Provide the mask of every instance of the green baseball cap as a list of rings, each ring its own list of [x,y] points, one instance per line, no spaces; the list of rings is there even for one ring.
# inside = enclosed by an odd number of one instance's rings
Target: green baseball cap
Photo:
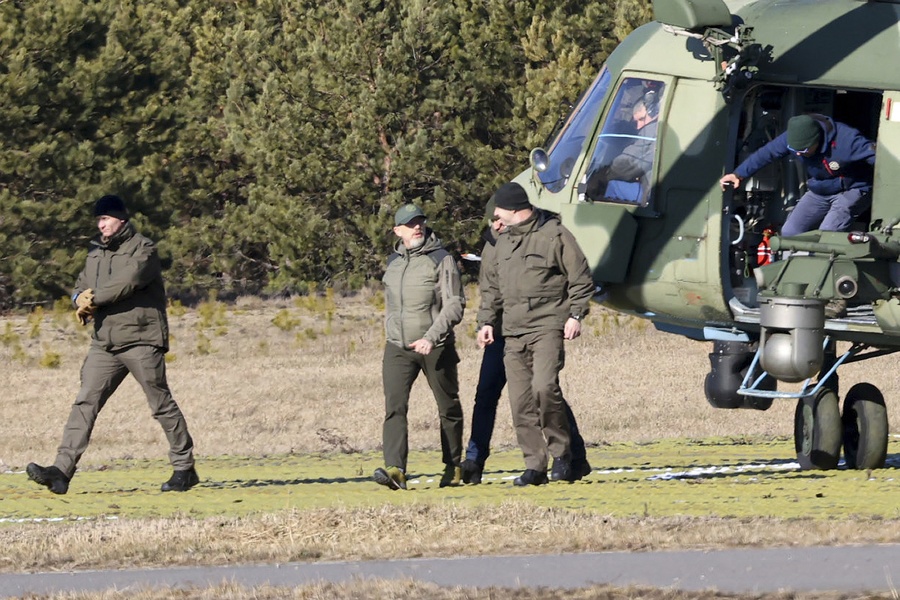
[[[424,214],[420,208],[413,204],[406,204],[399,209],[395,214],[395,225],[397,226],[404,225],[416,217],[426,218]]]

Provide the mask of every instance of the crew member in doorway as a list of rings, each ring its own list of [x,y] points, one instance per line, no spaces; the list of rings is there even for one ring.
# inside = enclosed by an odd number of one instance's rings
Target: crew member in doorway
[[[781,230],[781,236],[792,236],[816,229],[824,231],[847,231],[855,220],[867,211],[871,205],[875,152],[875,143],[853,128],[823,115],[813,114],[795,116],[789,120],[786,131],[753,153],[732,172],[720,179],[723,191],[729,184],[738,187],[742,181],[767,165],[792,153],[802,160],[807,172],[807,190],[790,213]]]

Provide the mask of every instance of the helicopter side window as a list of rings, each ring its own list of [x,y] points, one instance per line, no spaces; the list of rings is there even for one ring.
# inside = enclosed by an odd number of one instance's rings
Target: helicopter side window
[[[665,84],[657,80],[638,78],[626,78],[621,85],[608,116],[600,132],[589,166],[585,193],[588,200],[597,201],[610,201],[644,205],[648,204],[651,187],[651,177],[656,147],[659,111]]]

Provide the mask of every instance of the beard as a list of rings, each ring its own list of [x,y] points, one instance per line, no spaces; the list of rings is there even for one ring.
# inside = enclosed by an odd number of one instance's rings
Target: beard
[[[413,238],[408,242],[407,248],[411,250],[416,249],[424,245],[425,241],[425,237],[423,236],[421,237]]]

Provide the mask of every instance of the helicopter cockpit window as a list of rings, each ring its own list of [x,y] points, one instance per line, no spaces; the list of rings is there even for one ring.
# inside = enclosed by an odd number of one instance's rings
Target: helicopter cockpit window
[[[549,148],[549,168],[538,174],[541,183],[551,192],[557,192],[563,189],[575,166],[576,161],[583,150],[610,84],[610,73],[604,68],[592,85],[582,97],[561,128]]]
[[[586,199],[592,201],[609,201],[646,205],[650,202],[651,179],[657,139],[658,119],[665,86],[662,81],[640,78],[626,78],[620,88],[601,130],[589,165],[585,191]]]

